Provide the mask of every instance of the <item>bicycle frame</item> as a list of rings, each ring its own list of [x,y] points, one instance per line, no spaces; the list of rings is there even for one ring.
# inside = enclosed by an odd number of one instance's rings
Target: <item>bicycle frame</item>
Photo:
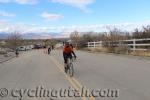
[[[67,58],[67,68],[68,66],[67,73],[69,70],[69,74],[71,78],[72,77],[74,73],[73,64],[73,58]]]

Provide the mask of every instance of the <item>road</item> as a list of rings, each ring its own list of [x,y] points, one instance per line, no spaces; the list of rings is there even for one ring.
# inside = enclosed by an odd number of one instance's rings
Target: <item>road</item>
[[[58,98],[52,97],[52,99],[61,100],[150,100],[150,82],[149,78],[150,74],[150,59],[144,59],[136,57],[108,54],[98,54],[90,53],[82,51],[76,51],[78,58],[74,63],[75,73],[74,77],[70,78],[63,71],[63,66],[62,51],[58,50],[53,51],[50,55],[44,54],[42,50],[37,50],[35,51],[30,51],[21,55],[17,58],[15,58],[7,62],[0,64],[0,88],[7,88],[9,96],[5,97],[0,96],[0,100],[19,100],[19,93],[16,97],[12,97],[11,90],[16,89],[14,90],[25,89],[36,89],[36,87],[42,87],[45,89],[54,89],[59,91],[61,89],[67,89],[70,87],[79,90],[84,87],[90,91],[98,89],[106,90],[109,89],[115,89],[119,91],[118,97],[95,97],[93,96],[89,98],[84,97],[78,98],[80,97],[69,97],[63,98],[58,96]],[[50,100],[49,97],[30,97],[24,93],[22,100]]]

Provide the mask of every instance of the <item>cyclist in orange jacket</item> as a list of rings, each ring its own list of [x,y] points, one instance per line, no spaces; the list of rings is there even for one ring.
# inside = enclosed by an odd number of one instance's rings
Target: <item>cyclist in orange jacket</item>
[[[65,70],[67,67],[67,60],[68,58],[72,59],[72,53],[76,59],[76,57],[73,53],[73,49],[70,45],[69,42],[66,42],[64,48],[63,47],[63,52],[64,64]]]

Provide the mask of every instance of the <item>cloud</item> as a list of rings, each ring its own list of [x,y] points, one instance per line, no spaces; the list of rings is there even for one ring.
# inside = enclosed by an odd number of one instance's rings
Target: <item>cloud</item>
[[[49,0],[54,3],[58,3],[67,5],[79,8],[84,11],[87,12],[89,12],[90,11],[87,6],[95,2],[95,0]]]
[[[0,9],[0,16],[7,17],[14,17],[16,15],[5,11],[1,11]]]
[[[45,18],[47,20],[51,21],[55,20],[59,20],[59,19],[63,18],[63,15],[59,14],[54,14],[46,12],[43,12],[41,15],[41,17]]]
[[[38,0],[0,0],[0,3],[11,3],[24,4],[34,4],[38,3]]]
[[[8,3],[12,1],[13,0],[0,0],[0,3]]]
[[[81,26],[77,25],[67,26],[56,26],[58,27],[50,26],[41,26],[34,24],[28,24],[20,23],[12,24],[10,23],[6,20],[0,20],[0,34],[1,32],[6,33],[11,33],[15,31],[17,31],[21,33],[21,34],[25,34],[32,33],[37,34],[39,36],[44,36],[41,38],[50,36],[53,37],[68,37],[72,31],[76,31],[74,30],[81,32],[95,31],[96,32],[104,32],[108,31],[108,26],[110,29],[115,27],[121,29],[119,30],[128,31],[134,31],[135,27],[136,28],[142,29],[142,26],[150,25],[150,21],[146,21],[137,23],[129,23],[113,24],[105,24],[91,25]],[[56,32],[52,34],[51,32]]]
[[[0,24],[4,23],[2,24],[4,24],[8,22],[8,20],[4,19],[0,19]]]
[[[23,4],[35,4],[39,1],[35,0],[15,0],[16,3]]]

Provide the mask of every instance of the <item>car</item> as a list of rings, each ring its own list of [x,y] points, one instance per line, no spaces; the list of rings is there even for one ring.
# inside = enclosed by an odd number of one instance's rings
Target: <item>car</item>
[[[21,51],[26,51],[26,46],[21,46],[17,47],[18,50]]]
[[[37,45],[34,45],[34,49],[39,49],[43,48],[43,46],[39,44],[35,44]]]
[[[26,45],[26,50],[31,50],[32,49],[29,44],[27,47]]]

